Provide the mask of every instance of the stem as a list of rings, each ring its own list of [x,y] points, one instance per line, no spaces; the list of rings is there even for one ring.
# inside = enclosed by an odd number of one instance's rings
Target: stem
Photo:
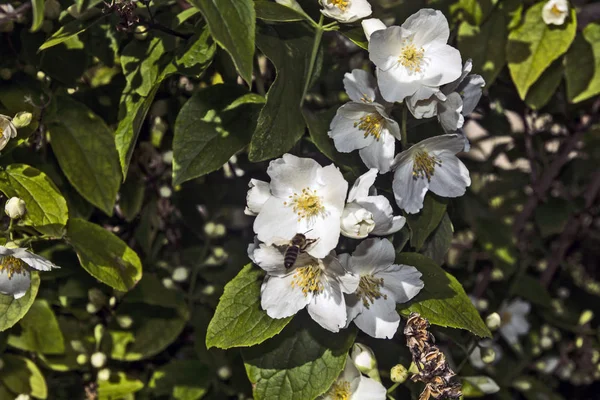
[[[12,217],[10,220],[8,229],[9,233],[9,237],[12,242],[13,239],[13,228],[14,220]]]
[[[408,149],[407,128],[407,112],[408,112],[407,108],[405,104],[403,104],[402,112],[401,131],[400,130],[401,136],[401,145],[403,150],[404,150]]]
[[[205,238],[205,243],[202,254],[199,258],[199,263],[195,265],[192,269],[192,274],[188,291],[188,307],[190,311],[190,315],[192,315],[194,304],[194,292],[195,292],[198,275],[201,267],[205,265],[204,262],[208,254],[210,247],[210,240]]]
[[[468,360],[471,354],[477,346],[477,342],[478,341],[474,340],[469,348],[466,353],[465,357],[461,363],[456,369],[456,374],[459,374],[462,369]]]
[[[315,35],[311,55],[308,72],[305,83],[301,102],[300,106],[304,105],[303,104],[312,79],[312,75],[314,70],[314,66],[318,53],[320,46],[323,33],[324,32],[323,27],[324,16],[321,14],[318,25],[315,28]]]
[[[388,389],[387,390],[387,394],[389,394],[393,393],[393,392],[400,384],[401,383],[397,382],[395,383]]]

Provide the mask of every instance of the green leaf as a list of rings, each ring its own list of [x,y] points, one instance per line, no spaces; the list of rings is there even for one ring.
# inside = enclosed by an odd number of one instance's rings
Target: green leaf
[[[436,265],[434,261],[422,255],[414,253],[400,253],[396,259],[397,263],[413,266],[421,272],[424,287],[418,295],[408,303],[398,305],[397,310],[402,316],[408,316],[412,312],[417,312],[431,323],[436,325],[467,330],[481,337],[491,337],[491,333],[466,294],[461,284],[451,275]]]
[[[107,17],[98,9],[91,9],[86,13],[89,13],[89,17],[85,19],[76,19],[62,26],[40,46],[39,51],[41,51],[57,45],[66,41],[78,35],[102,20]]]
[[[121,187],[119,206],[121,212],[126,221],[130,222],[134,220],[140,212],[143,205],[146,186],[146,181],[142,175],[137,173],[132,174],[130,171],[128,178]]]
[[[579,34],[566,55],[565,61],[568,98],[570,102],[575,103],[583,101],[599,94],[600,92],[600,24],[596,23],[589,23],[583,30],[583,35]]]
[[[216,51],[216,45],[212,40],[209,30],[205,28],[200,33],[189,39],[185,48],[176,57],[175,62],[182,73],[193,76],[200,76],[203,71],[210,65]]]
[[[0,381],[9,389],[14,393],[23,394],[27,394],[38,399],[46,399],[48,395],[48,391],[45,379],[38,367],[30,359],[6,353],[1,356],[4,363],[0,377]]]
[[[547,201],[540,204],[535,210],[535,221],[542,237],[546,238],[550,236],[559,234],[563,232],[569,219],[576,209],[573,203],[567,200],[560,198],[550,197]]]
[[[545,106],[550,100],[558,88],[562,79],[564,69],[563,64],[560,59],[555,61],[545,70],[541,76],[533,85],[528,92],[525,99],[526,104],[535,110],[538,110]]]
[[[32,0],[31,4],[32,6],[32,14],[33,12],[32,25],[30,31],[33,32],[37,31],[41,27],[44,20],[44,16],[45,0]]]
[[[41,55],[41,61],[40,68],[51,78],[69,87],[76,86],[80,78],[84,73],[87,67],[88,59],[88,55],[84,50],[85,44],[76,37],[72,37],[60,44],[44,51]]]
[[[575,9],[571,6],[570,15],[562,26],[546,25],[542,19],[542,9],[545,3],[541,2],[529,8],[521,25],[510,33],[506,49],[507,59],[511,76],[516,86],[520,97],[524,99],[529,89],[549,66],[555,60],[567,51],[575,36],[577,26]]]
[[[428,238],[421,249],[423,254],[435,261],[438,265],[442,265],[444,263],[446,255],[450,247],[453,237],[453,233],[454,231],[452,223],[447,213],[445,213],[441,221],[433,232]]]
[[[256,16],[254,8],[254,2],[251,0],[191,0],[191,3],[201,11],[207,23],[211,33],[216,42],[229,53],[240,75],[248,84],[252,84],[253,61],[255,46],[255,22]]]
[[[441,198],[428,193],[425,198],[422,210],[417,214],[407,214],[407,222],[411,230],[410,243],[418,252],[432,232],[436,229],[446,212],[447,199]]]
[[[271,319],[261,307],[260,302],[260,289],[264,275],[261,270],[248,264],[239,272],[237,276],[226,285],[214,315],[208,327],[206,338],[206,348],[215,347],[226,349],[233,347],[245,347],[259,344],[276,335],[290,322],[292,318],[276,319]]]
[[[18,197],[24,200],[26,204],[27,212],[21,223],[32,226],[42,233],[58,237],[63,236],[68,217],[68,212],[66,200],[52,181],[41,171],[23,164],[12,164],[7,166],[5,170],[0,173],[0,190],[8,197]]]
[[[33,270],[31,273],[31,284],[27,293],[19,299],[14,299],[13,296],[0,294],[0,332],[4,331],[13,326],[20,320],[23,318],[32,305],[38,293],[40,282],[39,274]]]
[[[98,381],[98,394],[99,400],[103,400],[124,399],[126,395],[134,393],[144,388],[144,383],[137,379],[128,377],[124,372],[120,372],[111,374],[110,380]]]
[[[313,44],[313,36],[311,31],[299,24],[289,23],[284,27],[266,26],[257,37],[257,44],[260,49],[273,63],[277,71],[277,75],[266,96],[266,103],[259,116],[257,126],[250,144],[249,159],[254,162],[261,161],[279,156],[290,149],[300,138],[305,133],[306,125],[300,107],[303,95],[304,83],[308,73],[308,66]]]
[[[553,300],[547,289],[540,283],[539,279],[527,274],[525,274],[518,279],[515,283],[514,292],[517,295],[530,302],[547,308],[551,306]]]
[[[50,122],[47,126],[51,136],[51,145],[60,166],[69,181],[83,197],[109,215],[112,213],[121,180],[121,173],[113,134],[103,120],[81,103],[65,97],[57,97],[59,120]]]
[[[249,379],[253,386],[254,399],[258,400],[267,399],[287,399],[296,400],[313,399],[327,391],[344,367],[348,351],[354,342],[355,335],[353,330],[345,329],[338,333],[332,333],[324,330],[306,317],[298,315],[279,335],[257,346],[242,349],[242,354]]]
[[[475,222],[474,226],[476,239],[487,253],[491,256],[495,266],[502,269],[507,276],[513,274],[516,268],[517,252],[514,242],[514,238],[511,227],[494,217],[487,217],[483,218],[479,217]]]
[[[120,291],[127,291],[133,288],[142,277],[142,266],[138,255],[119,238],[105,229],[97,225],[78,218],[71,218],[67,227],[67,240],[74,249],[83,268],[100,281]]]
[[[246,146],[249,142],[256,123],[256,117],[265,98],[254,94],[248,94],[244,88],[238,85],[214,85],[198,91],[182,108],[175,123],[173,143],[173,184],[178,185],[186,181],[206,174],[219,169],[228,161],[231,156]]]
[[[290,22],[303,20],[305,17],[294,9],[268,0],[255,0],[254,5],[257,18],[264,20],[278,22]]]
[[[173,399],[190,400],[196,400],[202,398],[208,389],[209,383],[210,371],[208,367],[201,362],[196,360],[174,360],[154,372],[148,386],[151,389],[154,396],[172,396]]]
[[[342,34],[356,45],[365,50],[368,50],[368,41],[365,35],[364,30],[362,26],[350,27],[342,26],[340,30]]]
[[[46,300],[36,300],[28,312],[19,323],[21,330],[20,334],[17,334],[18,331],[11,331],[12,335],[8,337],[8,344],[13,347],[26,351],[38,352],[44,354],[61,354],[65,352],[65,348],[63,336],[54,313],[50,306]]]

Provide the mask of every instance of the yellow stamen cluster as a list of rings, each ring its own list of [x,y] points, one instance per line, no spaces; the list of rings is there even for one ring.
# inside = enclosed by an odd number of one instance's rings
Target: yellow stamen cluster
[[[372,303],[373,304],[375,300],[381,298],[387,299],[387,295],[381,293],[381,288],[384,283],[384,278],[376,278],[371,275],[364,275],[360,277],[358,289],[356,291],[356,295],[363,301],[363,305],[368,309]]]
[[[324,273],[322,268],[317,264],[309,264],[304,266],[300,267],[295,270],[291,284],[292,288],[296,287],[300,288],[306,297],[309,293],[317,294],[322,292],[324,288],[321,281]]]
[[[358,127],[359,130],[364,131],[364,136],[365,138],[370,135],[374,136],[376,140],[379,140],[381,133],[383,129],[383,117],[376,113],[372,113],[364,116],[360,118],[360,120],[354,123],[354,127]]]
[[[305,218],[310,219],[318,216],[324,213],[325,209],[320,196],[318,196],[317,191],[307,188],[303,188],[300,194],[296,193],[289,196],[289,202],[284,202],[284,205],[293,207],[293,211],[298,215],[298,222]]]
[[[560,16],[562,13],[560,9],[558,8],[556,4],[554,4],[551,9],[551,12],[556,16]]]
[[[512,319],[512,315],[510,312],[506,311],[501,314],[501,325],[509,324]]]
[[[9,281],[15,274],[19,275],[20,274],[25,275],[26,271],[26,264],[21,260],[12,256],[5,256],[0,259],[0,272],[7,271]]]
[[[360,100],[364,103],[372,103],[373,101],[367,94],[363,94]]]
[[[329,392],[330,397],[335,400],[349,400],[351,395],[350,383],[346,381],[341,381],[333,384]]]
[[[342,11],[345,11],[349,5],[349,1],[351,0],[329,0],[329,4],[330,4],[336,7]]]
[[[420,73],[422,70],[422,64],[424,57],[424,48],[417,48],[414,44],[410,43],[403,47],[398,62],[409,70],[415,73]]]
[[[425,151],[421,150],[416,152],[414,156],[413,169],[413,179],[426,178],[429,182],[434,174],[436,165],[441,166],[442,162],[439,158],[430,155]]]

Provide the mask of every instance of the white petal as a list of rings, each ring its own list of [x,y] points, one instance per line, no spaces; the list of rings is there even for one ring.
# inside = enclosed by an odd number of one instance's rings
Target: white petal
[[[339,152],[346,153],[363,148],[371,144],[376,139],[371,135],[365,135],[364,131],[359,129],[358,125],[363,117],[376,112],[375,106],[371,104],[367,104],[350,102],[339,108],[331,123],[328,136],[333,139],[335,147]]]
[[[314,181],[318,170],[322,168],[316,161],[310,158],[300,158],[290,154],[284,154],[281,158],[271,161],[266,171],[271,178],[270,187],[272,195],[282,199],[286,199],[295,192],[300,192],[303,188],[310,187]]]
[[[379,70],[377,74],[378,83],[382,96],[386,101],[393,102],[402,102],[405,98],[414,94],[420,88],[420,83],[409,78],[405,71],[405,68],[393,68],[387,71]]]
[[[524,315],[528,314],[530,311],[531,307],[530,303],[524,301],[520,299],[516,299],[513,301],[506,307],[506,311],[510,312],[511,314]]]
[[[393,301],[379,298],[369,305],[369,308],[364,308],[362,313],[357,316],[354,321],[358,328],[370,336],[377,338],[386,338],[391,339],[395,334],[399,326],[400,318],[395,309]]]
[[[529,322],[525,319],[525,317],[521,315],[517,314],[513,315],[510,323],[514,328],[517,334],[522,335],[528,333],[530,328]]]
[[[12,275],[9,280],[7,271],[2,270],[0,273],[0,294],[12,296],[16,299],[23,297],[27,292],[30,286],[31,280],[29,271],[25,270],[21,273]]]
[[[556,25],[562,25],[568,15],[568,2],[565,0],[549,0],[544,6],[542,10],[542,18],[545,23],[549,25],[553,24]],[[554,12],[553,8],[554,8],[559,12],[557,13]]]
[[[368,41],[370,40],[370,37],[373,32],[380,30],[386,29],[386,27],[384,23],[380,20],[375,18],[370,18],[372,19],[366,19],[361,22],[365,35]]]
[[[340,375],[339,379],[348,382],[352,382],[358,378],[360,378],[361,374],[360,372],[352,360],[348,355],[347,357],[345,367],[341,374]]]
[[[255,216],[259,213],[265,203],[271,195],[269,183],[259,180],[255,179],[251,179],[249,183],[250,190],[249,188],[246,198],[247,202],[247,206],[244,212],[246,215],[250,215]]]
[[[412,161],[399,164],[394,174],[393,187],[394,194],[397,205],[408,213],[413,214],[419,212],[423,206],[423,201],[429,186],[427,179],[421,178],[413,178],[413,162]]]
[[[428,62],[427,66],[424,70],[422,84],[433,87],[437,87],[452,82],[461,76],[462,70],[462,62],[460,52],[456,49],[448,45],[443,44],[434,44],[424,52],[424,57]]]
[[[445,132],[450,133],[454,133],[464,125],[464,117],[462,113],[463,103],[461,96],[458,93],[454,92],[447,96],[447,100],[444,102],[440,102],[438,106],[438,119]]]
[[[327,212],[327,215],[322,218],[317,218],[309,223],[304,218],[298,226],[297,232],[304,233],[306,232],[306,237],[310,239],[317,239],[317,241],[307,249],[307,253],[316,258],[322,258],[328,255],[337,245],[339,240],[340,232],[341,211],[333,209]]]
[[[413,101],[418,101],[427,100],[434,96],[441,100],[445,100],[445,96],[440,90],[438,86],[431,86],[421,85],[415,93],[411,97]]]
[[[462,135],[454,134],[444,134],[446,135],[435,136],[421,141],[418,145],[424,148],[429,152],[434,152],[440,150],[449,150],[455,154],[459,152],[463,151],[464,145],[464,139]]]
[[[342,293],[354,293],[358,286],[360,277],[352,273],[344,266],[341,263],[334,255],[328,255],[323,261],[325,265],[325,269],[327,274],[330,279],[336,279],[341,288]]]
[[[359,154],[362,160],[368,168],[375,168],[382,174],[389,172],[394,159],[395,147],[395,143],[396,139],[388,132],[384,130],[379,139],[374,141],[368,146],[359,150]]]
[[[404,225],[406,221],[405,217],[401,216],[393,216],[393,210],[387,197],[381,196],[370,196],[367,198],[360,201],[359,204],[372,213],[375,223],[375,227],[371,233],[372,235],[385,236],[399,231]]]
[[[400,265],[394,264],[382,271],[376,272],[376,277],[385,279],[384,280],[383,288],[393,296],[396,303],[406,303],[417,295],[425,285],[421,279],[422,274],[414,267],[405,265]]]
[[[509,344],[513,345],[517,343],[518,343],[518,336],[515,329],[511,324],[508,324],[503,326],[499,329],[501,334]]]
[[[371,33],[369,44],[369,56],[372,62],[382,71],[386,71],[395,66],[398,65],[398,54],[403,45],[403,41],[409,38],[412,33],[398,26],[392,26],[385,29],[378,30]],[[379,81],[379,86],[380,90],[384,89]]]
[[[254,231],[257,235],[258,239],[268,245],[275,244],[280,245],[284,245],[288,243],[296,233],[302,233],[306,231],[298,221],[298,215],[293,211],[292,207],[283,204],[284,200],[272,196],[265,204],[255,220],[253,225]]]
[[[41,256],[32,253],[22,248],[18,248],[14,250],[13,256],[20,259],[33,268],[40,271],[49,271],[52,269],[56,269],[60,268],[48,260]]]
[[[372,238],[363,241],[357,246],[350,260],[350,270],[353,272],[361,275],[370,273],[375,270],[383,270],[391,265],[395,259],[395,251],[392,243],[386,239]]]
[[[346,307],[347,315],[347,320],[346,327],[349,326],[352,321],[363,311],[364,307],[363,301],[354,294],[355,293],[345,294]]]
[[[470,75],[463,81],[459,87],[459,90],[462,96],[463,100],[463,108],[462,113],[466,116],[472,113],[475,108],[479,102],[482,95],[482,89],[485,85],[484,79],[479,75]]]
[[[449,26],[447,20],[441,11],[430,9],[422,9],[410,16],[402,25],[402,27],[415,33],[414,42],[416,46],[421,47],[432,42],[446,44],[449,38]]]
[[[360,200],[369,196],[369,191],[374,184],[378,173],[378,171],[376,168],[372,168],[367,172],[357,178],[348,195],[347,201],[352,202],[356,200]]]
[[[346,73],[344,76],[343,82],[345,90],[351,100],[358,103],[365,102],[374,102],[376,98],[376,81],[374,76],[370,73],[364,70],[359,69],[355,69],[350,73]]]
[[[284,264],[284,255],[279,249],[274,246],[269,246],[263,243],[258,246],[254,251],[253,255],[253,259],[256,265],[257,265],[271,275],[282,275],[287,273]]]
[[[307,309],[312,319],[324,328],[332,332],[337,332],[346,325],[346,310],[345,301],[338,283],[329,281],[324,283],[324,287],[323,291],[313,296],[312,300],[308,305]]]
[[[319,190],[319,194],[322,198],[326,206],[328,211],[333,208],[339,211],[338,217],[345,206],[345,201],[348,190],[348,184],[339,169],[333,164],[328,165],[320,170],[317,176],[317,181],[321,188]]]
[[[352,203],[347,204],[342,214],[341,223],[341,232],[344,236],[355,239],[359,239],[366,238],[375,227],[375,222],[373,219],[373,214],[353,201]]]
[[[429,184],[429,189],[434,193],[443,197],[457,197],[461,196],[465,193],[466,189],[471,183],[469,172],[465,165],[450,151],[442,151],[435,154],[441,161],[441,165],[436,165],[434,173]]]
[[[406,103],[407,106],[412,115],[417,119],[430,118],[437,114],[437,110],[439,99],[435,96],[431,96],[430,98],[422,100],[417,100],[417,97],[413,96],[409,97]]]
[[[381,383],[376,381],[372,379],[361,375],[360,380],[358,387],[351,397],[351,400],[385,400],[387,392],[385,387]]]
[[[458,91],[459,86],[470,72],[472,68],[472,59],[467,59],[463,65],[462,72],[459,78],[454,81],[443,86],[441,89],[442,92],[447,95],[453,92]]]
[[[304,308],[312,299],[312,294],[304,295],[301,289],[296,286],[292,288],[292,282],[294,278],[293,273],[282,277],[272,276],[267,276],[264,281],[261,288],[261,306],[271,318],[279,319],[288,317],[294,315],[300,310]]]

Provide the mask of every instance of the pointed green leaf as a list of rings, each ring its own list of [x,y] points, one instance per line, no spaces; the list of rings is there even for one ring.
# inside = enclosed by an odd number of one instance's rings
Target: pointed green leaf
[[[525,99],[525,103],[533,109],[538,110],[545,106],[550,100],[558,88],[562,79],[564,70],[562,60],[559,59],[554,62],[545,70],[541,76],[532,86],[528,92]]]
[[[9,389],[14,393],[29,395],[37,399],[46,399],[48,395],[48,389],[43,375],[37,366],[30,360],[26,358],[6,353],[1,356],[4,363],[0,377],[0,381]]]
[[[600,24],[596,23],[591,23],[585,27],[582,35],[578,35],[573,44],[567,53],[565,60],[567,87],[567,93],[570,102],[575,103],[580,102],[600,94]]]
[[[410,242],[417,252],[420,250],[426,240],[437,227],[444,216],[446,211],[447,199],[441,198],[436,196],[431,193],[428,193],[425,198],[422,210],[417,214],[407,214],[407,222],[411,230]]]
[[[99,400],[123,399],[128,398],[127,396],[144,388],[144,383],[137,379],[128,377],[123,371],[111,374],[110,380],[99,381],[98,388],[98,392]]]
[[[31,5],[32,3],[32,13],[33,11],[32,25],[30,31],[33,32],[37,31],[41,27],[44,20],[45,0],[32,0]]]
[[[31,274],[31,283],[30,288],[24,296],[15,300],[13,296],[0,294],[0,332],[4,331],[13,326],[20,320],[23,318],[32,305],[38,293],[40,282],[39,274],[34,271]]]
[[[46,300],[36,300],[28,312],[19,323],[21,330],[18,335],[14,334],[9,336],[8,340],[8,344],[13,347],[26,351],[38,352],[44,354],[62,354],[65,350],[64,339],[56,318],[55,314]]]
[[[90,9],[87,13],[87,18],[74,20],[62,26],[40,46],[39,51],[41,51],[57,45],[66,41],[78,35],[102,20],[107,17],[98,9]]]
[[[292,8],[267,0],[255,0],[254,4],[257,18],[268,21],[283,22],[301,21],[306,18],[304,16]]]

